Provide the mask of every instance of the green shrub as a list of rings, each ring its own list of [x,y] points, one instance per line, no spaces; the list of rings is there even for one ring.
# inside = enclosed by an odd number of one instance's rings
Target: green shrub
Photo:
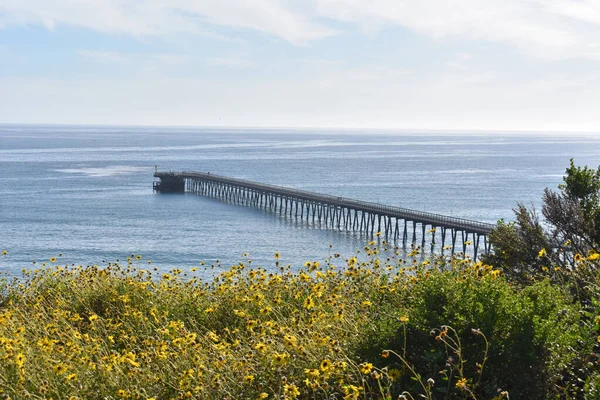
[[[372,358],[379,349],[388,347],[399,354],[404,354],[424,381],[430,378],[436,382],[433,389],[440,395],[462,392],[449,377],[449,365],[459,363],[459,357],[466,361],[461,368],[474,393],[483,398],[491,398],[506,389],[512,399],[545,399],[556,393],[553,383],[561,381],[561,372],[577,355],[572,351],[581,333],[578,323],[579,313],[569,297],[547,280],[537,282],[523,291],[491,272],[489,267],[482,265],[459,267],[451,270],[433,270],[418,274],[416,280],[404,291],[397,294],[393,304],[401,310],[406,310],[410,320],[405,327],[391,317],[378,321],[378,331],[364,342],[363,356]],[[460,355],[448,350],[443,341],[436,340],[443,325],[450,325],[460,343]],[[391,358],[380,364],[389,368],[402,368],[401,360]],[[409,373],[399,385],[409,385],[412,390],[419,390],[419,383],[411,383],[413,375]],[[479,386],[479,375],[486,351],[486,342],[489,346]]]

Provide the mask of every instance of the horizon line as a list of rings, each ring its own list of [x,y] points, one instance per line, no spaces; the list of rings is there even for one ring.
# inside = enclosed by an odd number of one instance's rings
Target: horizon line
[[[111,123],[104,124],[92,123],[67,123],[17,122],[0,122],[0,126],[69,127],[112,128],[156,128],[179,129],[226,129],[274,130],[285,130],[308,131],[320,130],[333,131],[343,130],[358,133],[364,131],[383,133],[428,134],[517,134],[578,135],[600,135],[600,130],[577,130],[569,131],[558,129],[547,129],[533,128],[515,129],[459,128],[434,128],[412,127],[379,127],[347,126],[342,125],[336,126],[331,125],[321,126],[300,125],[296,126],[274,125],[200,125],[178,124],[145,124]]]

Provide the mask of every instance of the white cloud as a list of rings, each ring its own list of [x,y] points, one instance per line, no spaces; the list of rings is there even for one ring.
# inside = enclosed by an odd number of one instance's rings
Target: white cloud
[[[104,50],[89,49],[78,50],[78,54],[82,57],[86,58],[91,59],[97,62],[107,62],[112,63],[125,61],[127,57],[126,55],[122,53]]]
[[[143,78],[151,80],[166,76],[177,74],[190,75],[184,71],[189,71],[202,64],[202,57],[181,53],[168,53],[140,51],[124,52],[113,51],[100,48],[101,49],[81,49],[76,52],[82,62],[78,64],[78,68],[70,75],[77,78],[94,79],[102,78],[106,79],[126,76],[132,79],[139,79]]]
[[[165,64],[172,65],[178,65],[182,64],[191,60],[190,56],[179,54],[164,53],[160,54],[155,54],[151,57],[156,60]]]
[[[156,73],[160,71],[161,67],[175,66],[192,62],[207,65],[213,67],[221,67],[239,69],[253,68],[257,65],[248,59],[245,52],[227,54],[222,56],[203,57],[171,53],[129,53],[110,51],[102,49],[83,49],[78,51],[78,55],[94,63],[111,64],[119,64],[118,68],[127,65],[132,68],[137,72]]]
[[[207,57],[205,60],[206,64],[211,66],[231,68],[242,69],[255,67],[257,65],[249,60],[245,54],[239,54],[235,53],[224,56],[216,57]]]
[[[311,21],[306,16],[296,13],[284,0],[256,0],[251,2],[240,0],[146,0],[142,2],[134,2],[127,0],[86,0],[0,0],[0,26],[12,24],[41,24],[51,29],[62,24],[87,28],[107,33],[128,34],[137,36],[148,35],[160,35],[176,33],[209,34],[207,24],[221,25],[241,29],[250,29],[277,36],[296,44],[334,34],[333,30]]]
[[[338,20],[355,23],[370,31],[381,29],[387,26],[400,26],[438,40],[453,38],[507,43],[535,56],[556,59],[572,57],[587,57],[600,59],[600,8],[598,0],[392,0],[316,0],[318,15]]]
[[[555,13],[555,14],[569,17],[578,20],[595,24],[600,24],[600,3],[595,0],[538,0],[539,3],[547,8],[549,12]]]
[[[553,59],[580,57],[600,59],[600,2],[596,0],[346,0],[147,0],[140,2],[125,0],[0,0],[0,27],[12,24],[41,24],[52,30],[63,24],[92,29],[103,32],[140,36],[147,35],[162,35],[175,33],[210,34],[211,25],[227,26],[236,29],[250,29],[281,38],[295,44],[304,44],[339,32],[325,25],[324,18],[356,24],[369,32],[375,32],[387,26],[399,26],[438,40],[453,38],[506,43],[532,55]]]
[[[484,85],[491,84],[497,81],[498,77],[498,73],[494,71],[483,71],[485,72],[469,73],[465,73],[461,74],[451,75],[450,81],[458,85]]]
[[[465,71],[467,68],[461,63],[454,61],[449,61],[445,64],[450,68],[456,70]]]
[[[167,53],[143,53],[133,52],[129,53],[112,51],[101,49],[83,49],[76,52],[80,57],[95,64],[101,64],[106,68],[102,72],[113,71],[123,72],[128,71],[134,75],[141,74],[150,74],[155,75],[161,72],[163,69],[179,65],[197,60],[197,58],[183,54]]]

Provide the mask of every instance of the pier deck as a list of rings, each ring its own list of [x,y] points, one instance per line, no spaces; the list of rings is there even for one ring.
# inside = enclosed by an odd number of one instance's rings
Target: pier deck
[[[486,254],[490,251],[488,236],[495,225],[471,220],[358,200],[303,190],[255,182],[208,173],[188,171],[178,172],[157,172],[153,175],[161,180],[154,183],[154,189],[159,192],[187,192],[217,198],[238,204],[263,208],[288,215],[320,222],[333,229],[359,231],[372,235],[381,232],[382,237],[406,244],[410,236],[414,245],[419,237],[422,247],[428,241],[435,247],[436,241],[444,247],[447,239],[452,253],[460,243],[464,254],[469,249],[476,259],[481,243]]]

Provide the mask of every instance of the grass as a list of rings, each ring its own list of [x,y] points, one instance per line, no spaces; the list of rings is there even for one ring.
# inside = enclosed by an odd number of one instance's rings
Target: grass
[[[51,265],[25,273],[23,279],[0,282],[0,397],[15,399],[168,399],[172,398],[233,399],[295,399],[499,398],[524,399],[567,397],[575,393],[594,394],[594,376],[578,386],[570,383],[582,378],[569,371],[584,356],[594,355],[595,327],[591,323],[595,311],[583,310],[570,294],[545,278],[523,290],[510,284],[494,267],[456,258],[419,259],[418,248],[411,253],[415,258],[407,262],[380,259],[374,242],[353,257],[330,256],[325,263],[309,262],[295,269],[279,266],[276,253],[272,270],[252,266],[247,259],[208,281],[201,280],[202,269],[172,270],[164,274],[131,258],[126,263],[87,267]]]

